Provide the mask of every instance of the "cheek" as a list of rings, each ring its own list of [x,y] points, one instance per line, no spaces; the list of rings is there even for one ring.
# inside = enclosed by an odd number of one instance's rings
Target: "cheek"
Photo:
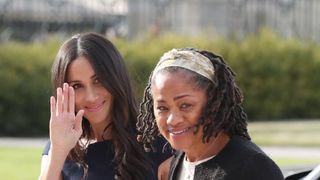
[[[76,91],[75,96],[75,108],[76,112],[77,112],[82,109],[81,103],[82,99],[81,93],[77,93]]]
[[[164,131],[165,133],[166,125],[166,120],[164,118],[156,117],[156,123],[161,134],[163,134]]]
[[[189,116],[191,120],[192,121],[194,122],[192,123],[198,123],[199,120],[202,114],[203,109],[201,108],[203,107],[200,107],[197,109],[191,114]]]

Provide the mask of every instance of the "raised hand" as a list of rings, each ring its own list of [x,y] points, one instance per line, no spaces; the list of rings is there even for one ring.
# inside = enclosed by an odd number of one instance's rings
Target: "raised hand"
[[[75,146],[80,137],[82,133],[82,121],[84,110],[79,110],[76,116],[75,113],[75,96],[74,89],[64,82],[63,88],[57,88],[57,100],[53,95],[50,99],[50,109],[51,113],[50,122],[50,131],[51,149],[55,149],[61,152],[68,154],[71,149]]]

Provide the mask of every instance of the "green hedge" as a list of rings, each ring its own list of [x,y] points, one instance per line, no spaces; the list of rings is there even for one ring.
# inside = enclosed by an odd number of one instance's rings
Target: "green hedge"
[[[49,41],[43,44],[26,44],[16,43],[0,44],[0,80],[1,84],[0,89],[0,136],[17,136],[24,135],[33,136],[47,134],[48,132],[49,108],[49,97],[51,93],[50,84],[50,67],[57,45],[52,46]]]
[[[116,42],[128,65],[131,72],[138,81],[138,99],[141,99],[141,95],[149,74],[159,58],[164,52],[176,47],[195,47],[209,50],[222,55],[237,75],[237,83],[241,88],[245,98],[244,105],[250,120],[261,120],[266,119],[270,120],[294,118],[320,118],[320,113],[319,109],[320,105],[320,45],[312,42],[303,42],[293,39],[284,39],[263,28],[258,34],[240,41],[229,41],[217,36],[209,36],[187,37],[168,34],[158,37],[135,41],[133,42],[121,40]]]
[[[173,48],[186,47],[195,47],[210,50],[222,55],[237,75],[237,82],[245,96],[245,109],[249,116],[250,120],[294,118],[320,118],[320,94],[320,44],[309,42],[303,42],[293,39],[284,39],[269,31],[263,29],[260,33],[240,41],[231,41],[215,36],[209,36],[187,37],[179,35],[167,34],[160,37],[148,37],[144,39],[131,41],[123,39],[115,39],[115,43],[125,60],[135,83],[137,100],[141,98],[148,76],[159,58],[164,52]],[[50,39],[45,42],[28,44],[18,43],[12,43],[0,44],[0,122],[0,136],[17,136],[26,135],[31,136],[48,135],[49,109],[49,97],[51,93],[50,80],[50,67],[61,41]]]

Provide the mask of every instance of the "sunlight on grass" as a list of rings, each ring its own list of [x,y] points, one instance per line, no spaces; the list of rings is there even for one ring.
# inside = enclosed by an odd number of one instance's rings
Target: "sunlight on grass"
[[[303,147],[320,148],[320,121],[282,121],[280,122],[250,122],[248,127],[250,135],[255,143],[263,147],[271,146],[283,148],[290,146],[297,147]],[[32,148],[30,147],[0,147],[0,169],[1,179],[20,180],[32,180],[37,179],[40,171],[41,153],[43,148],[36,147]],[[314,165],[320,163],[320,156],[308,158],[297,156],[277,155],[271,154],[271,158],[282,168],[295,166]]]
[[[289,146],[312,147],[320,147],[320,120],[316,121],[291,121],[269,122],[253,122],[249,123],[248,129],[251,136],[254,142],[259,145],[274,146]]]
[[[38,178],[40,170],[40,164],[41,158],[42,148],[32,148],[4,147],[0,147],[0,169],[1,179],[20,180],[34,180]]]
[[[311,159],[295,158],[272,158],[276,163],[278,165],[281,167],[282,165],[282,167],[287,166],[291,166],[300,165],[298,166],[308,165],[312,164],[315,165],[320,163],[320,159]]]

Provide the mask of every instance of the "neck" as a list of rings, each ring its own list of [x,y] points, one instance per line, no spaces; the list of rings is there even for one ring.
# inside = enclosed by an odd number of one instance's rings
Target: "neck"
[[[112,126],[111,122],[104,122],[106,123],[96,124],[91,124],[92,134],[93,132],[93,138],[97,141],[99,142],[100,141],[113,139],[112,138],[111,132]]]
[[[187,161],[192,162],[198,161],[201,160],[214,156],[220,152],[230,140],[229,136],[225,133],[223,132],[219,132],[216,138],[210,138],[210,141],[207,143],[199,145],[202,146],[197,148],[194,151],[190,152],[185,152],[187,160]]]

